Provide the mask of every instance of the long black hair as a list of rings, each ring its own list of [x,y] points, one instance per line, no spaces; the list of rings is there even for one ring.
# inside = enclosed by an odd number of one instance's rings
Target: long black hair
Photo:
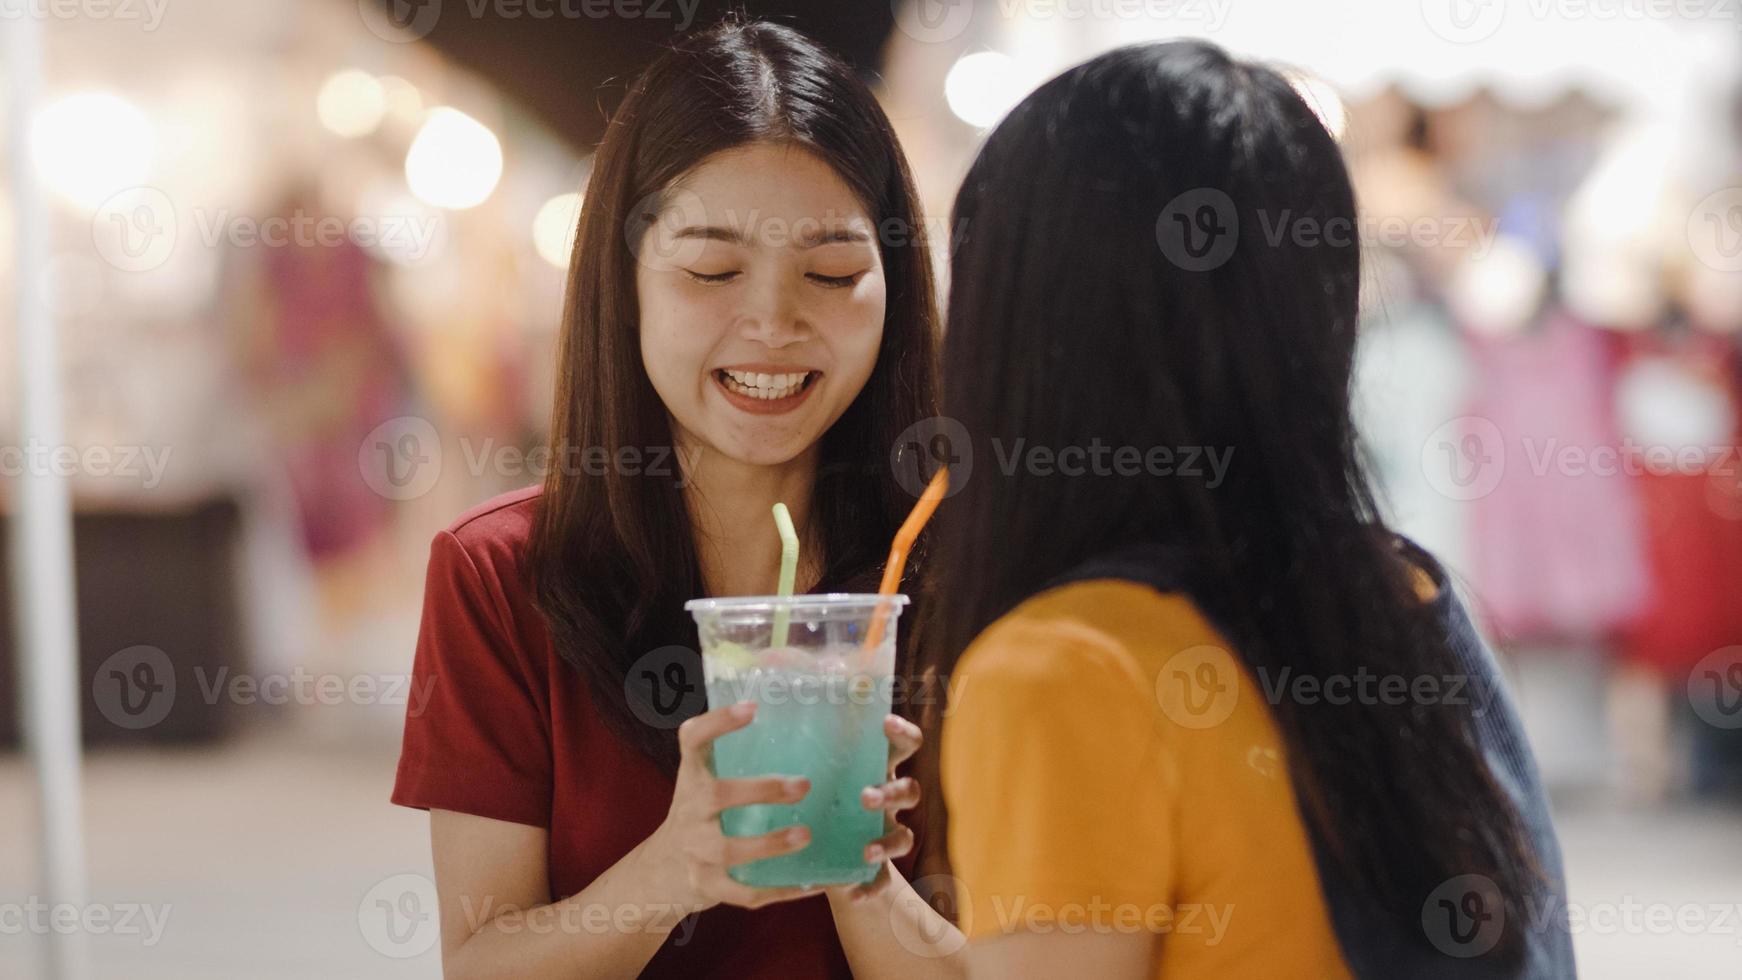
[[[694,630],[681,604],[703,593],[692,522],[677,473],[633,475],[609,466],[601,476],[564,463],[583,451],[617,453],[674,446],[667,410],[647,377],[640,355],[634,253],[672,184],[716,152],[760,142],[802,147],[829,163],[864,204],[876,227],[887,287],[886,313],[879,356],[861,393],[823,437],[814,495],[828,585],[872,591],[890,541],[915,499],[897,481],[886,457],[903,429],[935,414],[937,304],[915,187],[892,128],[871,92],[846,63],[793,29],[734,17],[681,40],[644,70],[610,121],[585,195],[568,277],[551,433],[552,465],[545,479],[529,561],[533,592],[560,656],[581,673],[606,724],[669,771],[677,765],[676,723],[648,724],[649,695],[624,680],[637,659],[670,647],[690,647],[691,681],[701,678]]]
[[[1058,574],[1131,541],[1177,546],[1192,559],[1193,597],[1223,629],[1245,669],[1270,675],[1443,677],[1460,673],[1455,655],[1383,525],[1362,466],[1349,405],[1360,265],[1354,194],[1336,143],[1284,75],[1196,41],[1121,48],[1056,77],[1024,100],[989,137],[958,194],[944,361],[944,408],[972,439],[973,468],[934,521],[932,580],[939,596],[922,640],[928,669],[946,677],[974,636]],[[1517,814],[1483,759],[1472,705],[1298,702],[1284,697],[1274,707],[1303,820],[1349,879],[1401,927],[1419,930],[1422,904],[1436,885],[1460,874],[1485,874],[1513,899],[1527,895],[1533,861]],[[1014,447],[1090,447],[1176,449],[1167,465],[1068,477],[1008,464]],[[1206,465],[1218,453],[1226,472]]]

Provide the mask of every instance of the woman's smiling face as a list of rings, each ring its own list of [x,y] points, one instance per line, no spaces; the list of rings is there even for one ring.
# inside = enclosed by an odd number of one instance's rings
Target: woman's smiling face
[[[671,416],[679,445],[704,446],[742,462],[765,465],[787,462],[814,445],[859,394],[873,370],[882,337],[886,300],[885,279],[872,216],[833,168],[803,147],[758,143],[713,154],[668,189],[659,217],[636,245],[641,354],[645,370]]]

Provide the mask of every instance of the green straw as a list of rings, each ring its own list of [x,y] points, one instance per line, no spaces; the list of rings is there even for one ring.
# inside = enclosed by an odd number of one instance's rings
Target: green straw
[[[773,505],[773,515],[781,540],[781,565],[779,574],[777,595],[783,598],[791,597],[794,591],[799,547],[799,541],[789,511],[784,503],[778,502]],[[771,645],[778,648],[787,645],[789,629],[789,610],[786,604],[776,604]]]

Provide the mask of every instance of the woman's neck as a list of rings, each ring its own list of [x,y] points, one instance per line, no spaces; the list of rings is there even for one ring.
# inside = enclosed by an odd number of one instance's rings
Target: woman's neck
[[[706,447],[679,456],[694,461],[686,473],[686,495],[706,594],[713,596],[762,595],[776,592],[782,544],[771,512],[775,502],[785,502],[802,541],[795,591],[803,594],[817,584],[823,565],[820,536],[814,533],[809,520],[820,448],[815,444],[793,459],[777,466],[741,463]]]

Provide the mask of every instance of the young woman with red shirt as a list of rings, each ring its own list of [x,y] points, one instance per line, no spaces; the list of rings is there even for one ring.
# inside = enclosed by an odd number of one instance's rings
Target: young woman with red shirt
[[[891,715],[891,781],[862,794],[865,807],[886,812],[887,835],[866,850],[884,872],[864,888],[750,889],[727,876],[728,866],[804,848],[805,833],[724,838],[717,816],[724,807],[801,798],[803,781],[714,779],[707,762],[711,740],[750,723],[741,709],[704,710],[693,625],[680,606],[690,597],[772,593],[781,553],[769,509],[783,500],[802,531],[798,591],[874,591],[886,548],[914,499],[896,482],[888,456],[903,429],[934,414],[935,298],[912,180],[887,119],[848,67],[797,33],[773,25],[731,23],[687,38],[634,83],[599,148],[579,223],[559,349],[549,472],[542,486],[496,498],[462,516],[433,540],[414,674],[433,693],[408,719],[393,802],[429,810],[447,977],[955,976],[960,935],[916,896],[901,874],[914,837],[893,815],[918,803],[917,785],[893,771],[918,748],[918,727]]]

